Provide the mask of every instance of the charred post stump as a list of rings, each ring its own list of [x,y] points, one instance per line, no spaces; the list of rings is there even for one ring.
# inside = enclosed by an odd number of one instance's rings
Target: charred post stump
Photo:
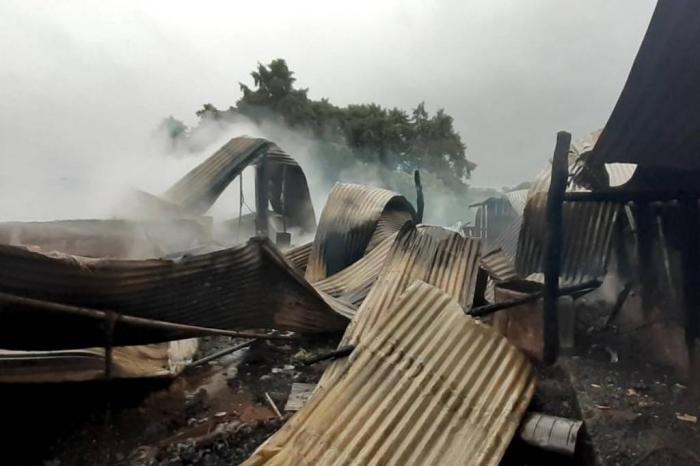
[[[685,313],[685,320],[686,342],[689,360],[691,382],[695,386],[700,385],[700,376],[698,372],[697,347],[696,349],[697,340],[700,335],[700,250],[697,246],[697,239],[700,234],[700,224],[698,198],[688,198],[681,201],[681,206],[683,213],[683,218],[686,226],[682,249],[683,295],[683,301]]]
[[[654,303],[654,290],[656,286],[656,275],[653,261],[654,237],[654,216],[650,203],[645,201],[635,203],[636,228],[638,271],[638,280],[641,291],[641,298],[642,312],[645,319],[651,319]]]
[[[265,238],[268,237],[268,215],[269,193],[269,186],[267,168],[267,156],[265,155],[260,160],[256,166],[255,176],[256,182],[256,192],[255,199],[256,211],[255,224],[256,236]]]
[[[424,197],[420,174],[420,170],[414,170],[414,181],[416,189],[416,198],[417,216],[416,223],[420,224],[423,220],[424,206]]]
[[[563,206],[568,176],[568,153],[571,142],[571,134],[560,130],[557,137],[553,158],[551,176],[546,207],[546,227],[544,249],[544,267],[545,285],[543,293],[544,362],[552,365],[557,359],[559,347],[559,330],[557,310],[557,297],[559,293],[559,278],[560,274],[563,227]]]

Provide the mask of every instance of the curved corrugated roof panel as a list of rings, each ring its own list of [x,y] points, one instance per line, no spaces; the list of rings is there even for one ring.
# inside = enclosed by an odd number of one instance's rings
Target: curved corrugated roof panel
[[[207,211],[223,191],[244,168],[258,160],[273,144],[263,139],[240,137],[231,139],[215,153],[189,172],[165,192],[163,196],[167,200],[192,212],[202,214]]]
[[[230,183],[249,165],[264,163],[267,170],[267,186],[269,201],[273,211],[286,216],[288,227],[299,227],[304,232],[313,232],[316,226],[315,216],[305,175],[298,163],[281,149],[268,140],[256,138],[239,137],[232,139],[211,156],[188,173],[164,193],[163,197],[191,214],[203,214],[210,208]],[[258,190],[264,188],[257,185]]]
[[[425,283],[416,282],[404,292],[354,350],[341,377],[328,390],[317,390],[307,404],[276,434],[264,444],[243,464],[249,466],[274,466],[358,464],[384,466],[497,465],[515,432],[534,391],[533,371],[526,357],[493,329],[465,315],[461,306],[446,293]]]
[[[470,309],[474,299],[481,246],[479,240],[464,237],[457,233],[443,228],[422,225],[417,228],[407,223],[400,231],[388,254],[379,277],[348,326],[339,346],[356,345],[370,329],[374,328],[402,292],[416,280],[424,281],[439,288],[449,294],[465,309]],[[344,366],[346,361],[338,360],[331,364],[324,373],[319,385],[324,386],[332,385]]]
[[[360,259],[371,247],[379,244],[406,221],[415,221],[415,212],[409,201],[397,193],[383,189],[354,184],[336,183],[322,212],[306,272],[306,278],[311,282],[317,282],[342,270]]]
[[[24,248],[0,245],[0,292],[75,306],[81,306],[149,319],[206,327],[225,329],[271,328],[313,333],[344,330],[348,320],[330,308],[336,309],[344,315],[348,314],[343,305],[334,306],[333,300],[313,288],[268,240],[253,239],[244,245],[207,254],[183,257],[178,260],[123,260],[89,259],[65,255],[46,255]],[[49,349],[101,345],[104,341],[103,333],[88,334],[73,332],[70,326],[53,330],[45,339],[35,337],[34,330],[25,327],[32,314],[32,309],[16,309],[4,306],[0,328],[0,346],[10,349]],[[117,333],[114,344],[148,343],[153,341],[131,341],[144,337],[124,335],[128,342],[121,342]]]

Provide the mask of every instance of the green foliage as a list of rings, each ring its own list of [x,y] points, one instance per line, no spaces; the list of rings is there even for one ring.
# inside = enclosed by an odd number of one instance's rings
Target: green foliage
[[[453,126],[453,118],[440,109],[432,116],[426,110],[423,102],[409,113],[397,108],[388,109],[373,103],[337,107],[325,99],[313,100],[308,97],[308,89],[296,88],[294,74],[283,59],[277,59],[266,65],[260,63],[252,73],[253,87],[239,83],[242,94],[236,105],[222,111],[207,103],[197,113],[202,122],[223,124],[233,121],[239,114],[256,122],[279,121],[291,128],[302,131],[318,140],[328,151],[324,171],[336,180],[341,172],[356,163],[373,164],[382,167],[384,175],[393,172],[409,174],[415,169],[430,173],[454,194],[464,194],[468,180],[475,165],[466,158],[464,144]]]

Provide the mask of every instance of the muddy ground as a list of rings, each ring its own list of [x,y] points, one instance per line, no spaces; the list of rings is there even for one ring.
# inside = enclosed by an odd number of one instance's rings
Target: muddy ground
[[[319,381],[327,362],[308,366],[303,363],[307,358],[332,351],[338,345],[335,338],[317,338],[293,341],[256,341],[249,348],[196,368],[191,368],[174,380],[128,380],[74,384],[12,385],[0,386],[0,407],[7,430],[3,435],[3,464],[61,466],[102,465],[235,465],[244,460],[292,415],[283,411],[293,382],[314,383]],[[697,424],[678,420],[674,413],[698,410],[685,388],[657,371],[644,375],[607,362],[583,357],[568,357],[557,367],[538,370],[538,388],[530,409],[550,414],[574,418],[584,418],[591,431],[580,434],[577,458],[568,458],[538,450],[515,439],[501,464],[509,466],[576,465],[593,464],[595,459],[605,459],[599,464],[695,464],[700,446]],[[241,341],[227,338],[207,338],[202,340],[198,357],[235,345]],[[284,415],[280,420],[265,397],[266,392]],[[668,449],[669,441],[678,448]]]

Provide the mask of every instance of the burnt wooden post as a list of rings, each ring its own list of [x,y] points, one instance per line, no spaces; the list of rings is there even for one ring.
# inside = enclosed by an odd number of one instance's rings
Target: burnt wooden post
[[[559,346],[559,334],[557,308],[557,301],[561,263],[563,220],[563,205],[568,175],[568,153],[571,142],[571,134],[561,131],[557,135],[556,144],[553,157],[551,177],[546,207],[546,226],[544,250],[544,268],[545,284],[543,296],[544,361],[549,364],[554,363],[557,358]]]
[[[417,199],[416,203],[417,211],[417,222],[415,222],[419,224],[423,222],[424,205],[424,197],[420,174],[420,170],[414,170],[414,181],[416,189]]]
[[[638,279],[641,290],[641,304],[643,316],[650,319],[653,308],[653,293],[656,286],[657,275],[653,261],[654,239],[654,216],[652,207],[649,202],[645,201],[636,202],[635,209],[638,268]]]
[[[256,235],[258,237],[268,237],[268,221],[269,187],[267,169],[267,157],[265,154],[260,160],[256,166],[255,176],[256,182],[256,193],[255,197],[256,211],[255,223]]]
[[[700,374],[696,372],[698,367],[696,348],[696,340],[699,336],[700,330],[700,248],[696,245],[700,234],[700,224],[698,198],[688,197],[681,200],[681,208],[683,212],[683,219],[686,226],[682,249],[683,297],[685,316],[686,343],[689,357],[691,381],[694,385],[700,383]]]

